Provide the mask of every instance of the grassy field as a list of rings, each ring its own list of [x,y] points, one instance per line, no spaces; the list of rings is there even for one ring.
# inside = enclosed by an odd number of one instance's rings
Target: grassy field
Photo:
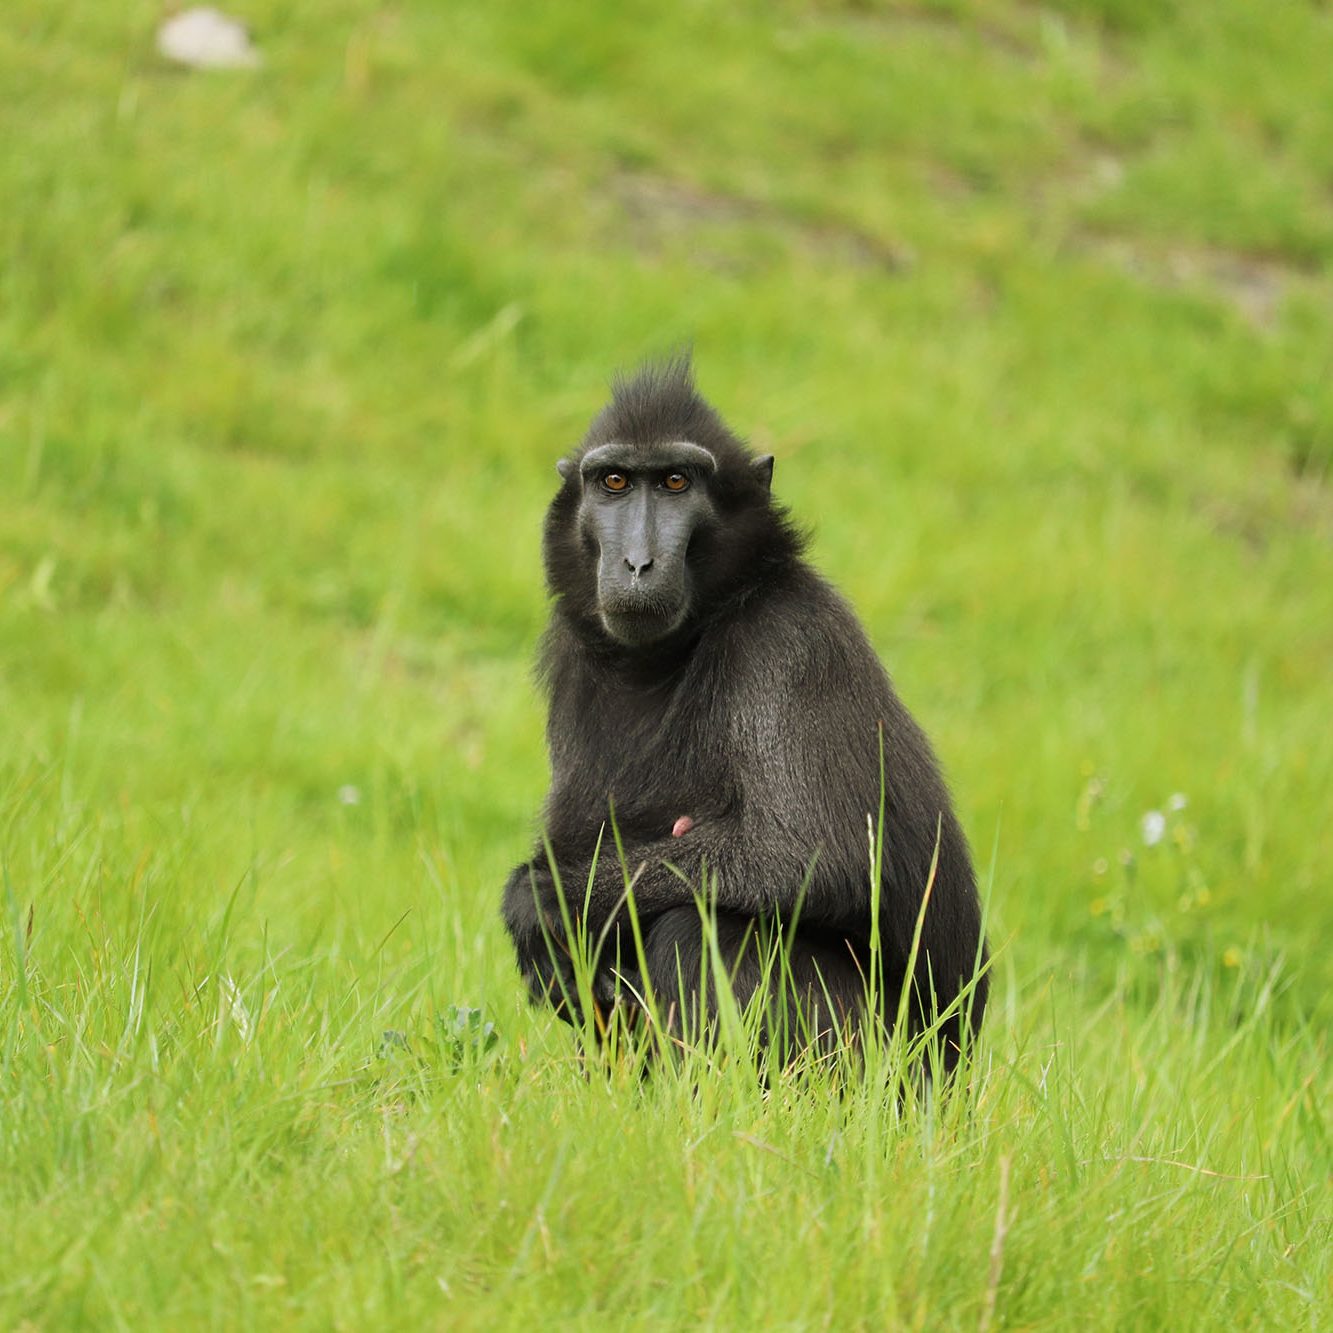
[[[1333,13],[1326,4],[1245,0],[453,6],[428,0],[236,0],[265,56],[260,70],[204,75],[169,69],[152,51],[162,3],[8,0],[0,17],[0,1251],[0,1327],[341,1327],[1316,1328],[1332,1326],[1333,894]],[[777,466],[775,489],[813,531],[815,559],[852,599],[908,702],[937,741],[987,883],[997,956],[993,1008],[965,1090],[929,1106],[780,1082],[767,1096],[741,1070],[585,1077],[567,1028],[525,1005],[497,913],[501,882],[528,846],[545,781],[541,703],[528,668],[544,615],[537,534],[557,455],[579,437],[613,370],[691,340],[703,391]]]

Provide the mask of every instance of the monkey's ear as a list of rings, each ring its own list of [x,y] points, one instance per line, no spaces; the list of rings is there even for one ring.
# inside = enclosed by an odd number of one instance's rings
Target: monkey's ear
[[[775,460],[773,455],[764,455],[754,459],[751,465],[754,471],[761,481],[766,491],[771,490],[771,486]]]
[[[562,480],[568,480],[574,471],[574,466],[572,460],[568,458],[562,458],[556,461],[556,469]]]

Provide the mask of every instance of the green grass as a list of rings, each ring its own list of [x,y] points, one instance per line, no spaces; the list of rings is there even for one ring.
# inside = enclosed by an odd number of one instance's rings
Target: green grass
[[[0,1272],[0,1326],[691,1326],[1328,1327],[1333,1321],[1329,1039],[1333,757],[1333,101],[1333,15],[1318,3],[1108,0],[1013,3],[465,6],[245,0],[266,64],[253,74],[183,75],[152,54],[160,4],[11,1],[0,18]],[[742,1068],[588,1076],[566,1028],[525,1006],[497,911],[503,875],[527,850],[546,776],[530,655],[544,617],[537,535],[556,460],[600,404],[610,370],[692,339],[703,390],[777,464],[776,489],[814,531],[814,557],[851,597],[907,700],[937,742],[991,890],[995,999],[967,1089],[941,1105],[783,1082],[766,1097]],[[495,1047],[441,1031],[451,1005],[483,1010]],[[1166,837],[1146,847],[1140,818],[1166,811]]]

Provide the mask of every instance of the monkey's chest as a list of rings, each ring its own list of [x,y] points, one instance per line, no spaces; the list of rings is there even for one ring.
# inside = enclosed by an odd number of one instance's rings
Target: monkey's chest
[[[682,719],[673,712],[661,715],[624,715],[582,728],[562,755],[552,754],[555,778],[551,804],[565,814],[599,827],[612,807],[622,833],[646,837],[665,837],[681,815],[697,820],[722,813],[733,803],[736,789],[727,746],[701,719]]]

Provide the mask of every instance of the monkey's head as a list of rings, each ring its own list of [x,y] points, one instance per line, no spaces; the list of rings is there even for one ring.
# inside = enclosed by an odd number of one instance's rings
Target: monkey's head
[[[798,541],[770,497],[773,458],[752,456],[694,389],[688,359],[680,359],[614,383],[612,401],[594,420],[582,444],[556,465],[563,484],[546,516],[545,553],[548,582],[564,611],[584,633],[598,632],[623,649],[651,648],[693,625],[729,593],[761,574],[775,543],[790,551]]]

